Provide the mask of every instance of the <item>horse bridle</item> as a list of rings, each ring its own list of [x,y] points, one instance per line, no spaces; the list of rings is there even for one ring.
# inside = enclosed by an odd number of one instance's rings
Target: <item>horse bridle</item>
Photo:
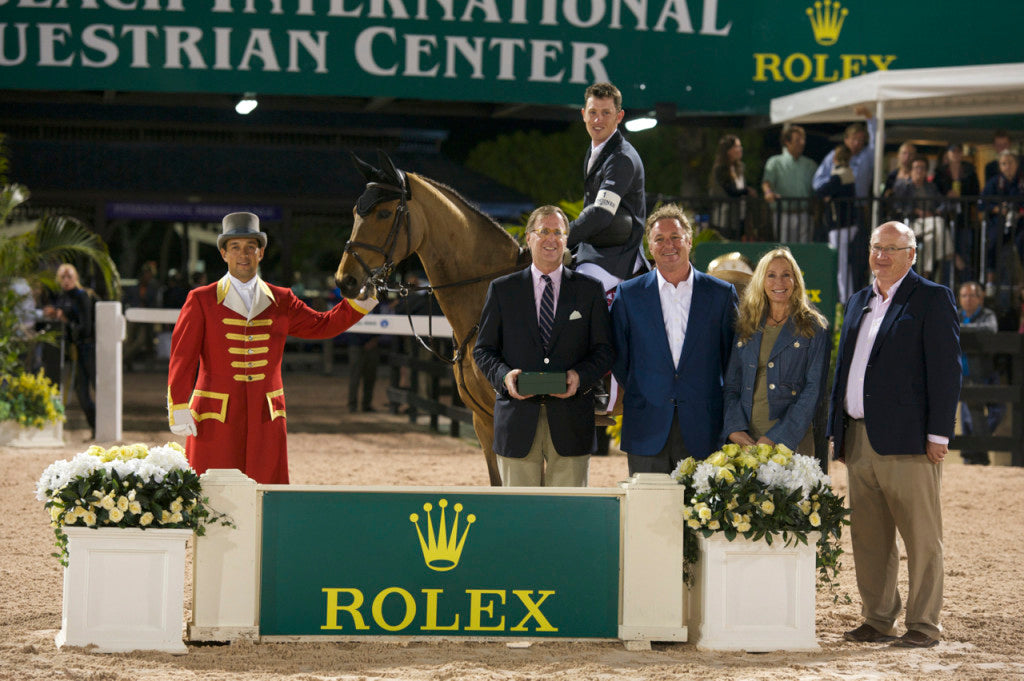
[[[411,242],[410,215],[407,202],[409,193],[404,174],[399,170],[400,185],[378,182],[367,182],[367,189],[375,189],[383,193],[396,193],[399,197],[393,220],[383,247],[350,239],[345,244],[344,253],[349,253],[367,274],[367,283],[373,285],[378,292],[396,293],[407,300],[410,292],[425,292],[429,295],[438,290],[477,283],[517,271],[518,266],[472,278],[436,285],[412,286],[401,285],[396,287],[390,286],[387,281],[395,266],[394,254],[402,224],[404,219],[407,244],[406,249],[407,255],[411,253]],[[460,364],[469,342],[479,330],[479,323],[474,326],[456,349],[451,359],[443,356],[433,348],[432,309],[428,312],[428,342],[415,331],[410,308],[407,303],[406,312],[413,335],[423,348],[440,360],[450,365]],[[371,269],[357,251],[357,247],[383,255],[384,261],[379,267]],[[360,215],[368,215],[378,201]]]

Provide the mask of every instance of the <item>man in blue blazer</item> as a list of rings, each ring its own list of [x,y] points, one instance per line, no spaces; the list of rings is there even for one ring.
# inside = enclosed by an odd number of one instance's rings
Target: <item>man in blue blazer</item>
[[[656,210],[647,220],[646,236],[656,269],[619,285],[612,307],[612,327],[616,358],[612,372],[624,388],[621,448],[628,453],[629,475],[640,472],[670,473],[687,455],[703,460],[718,448],[723,421],[723,379],[734,335],[737,295],[733,285],[694,270],[689,261],[693,230],[681,208],[671,203]]]
[[[473,357],[496,391],[493,450],[498,454],[498,467],[504,486],[562,486],[586,486],[589,458],[595,447],[595,425],[592,386],[610,369],[613,355],[608,314],[602,287],[597,281],[562,266],[569,224],[563,212],[555,206],[542,206],[529,217],[526,231],[533,262],[529,268],[494,280],[488,289]],[[519,376],[524,372],[566,372],[565,391],[554,394],[529,395],[519,392]]]
[[[895,640],[895,623],[902,606],[898,588],[899,555],[895,534],[901,534],[908,554],[909,589],[906,612],[906,633],[892,644],[903,647],[932,647],[941,637],[940,614],[943,596],[942,524],[940,499],[941,467],[953,431],[961,379],[959,325],[952,291],[918,276],[911,268],[917,258],[915,233],[903,223],[887,222],[874,230],[870,238],[870,267],[875,276],[874,284],[854,294],[848,302],[838,351],[828,430],[833,455],[848,467],[852,542],[864,624],[846,633],[845,639],[864,643]]]

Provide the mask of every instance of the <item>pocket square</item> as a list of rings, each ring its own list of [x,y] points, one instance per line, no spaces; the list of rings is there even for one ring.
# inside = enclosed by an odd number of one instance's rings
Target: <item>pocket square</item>
[[[570,322],[572,320],[581,319],[582,317],[581,313],[577,310],[575,310],[570,314],[569,318]]]

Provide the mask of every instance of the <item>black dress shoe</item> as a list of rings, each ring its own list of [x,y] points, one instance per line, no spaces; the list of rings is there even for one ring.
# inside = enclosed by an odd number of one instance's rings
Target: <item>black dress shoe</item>
[[[849,641],[864,643],[877,643],[894,641],[897,637],[890,635],[884,634],[866,623],[857,628],[844,633],[844,638]]]
[[[931,637],[921,632],[913,630],[908,630],[904,635],[892,642],[892,646],[896,647],[911,648],[928,648],[936,646],[940,641]]]

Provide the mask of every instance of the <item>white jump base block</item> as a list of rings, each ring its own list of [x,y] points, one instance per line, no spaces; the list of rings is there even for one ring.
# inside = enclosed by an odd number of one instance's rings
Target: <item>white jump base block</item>
[[[816,651],[820,649],[815,636],[816,544],[818,537],[817,533],[808,536],[808,544],[786,545],[777,537],[771,546],[764,541],[752,542],[738,536],[732,543],[719,533],[707,538],[697,536],[701,555],[695,587],[690,594],[690,621],[699,650],[763,652],[780,651]]]
[[[21,448],[51,448],[64,446],[63,435],[63,422],[48,423],[42,428],[29,427],[23,426],[14,421],[2,421],[0,425],[0,445]]]
[[[95,652],[111,653],[144,650],[184,654],[187,650],[182,640],[185,554],[186,542],[193,530],[181,529],[93,528],[69,527],[64,529],[69,538],[69,563],[64,575],[62,627],[55,640],[57,646],[95,646]]]

